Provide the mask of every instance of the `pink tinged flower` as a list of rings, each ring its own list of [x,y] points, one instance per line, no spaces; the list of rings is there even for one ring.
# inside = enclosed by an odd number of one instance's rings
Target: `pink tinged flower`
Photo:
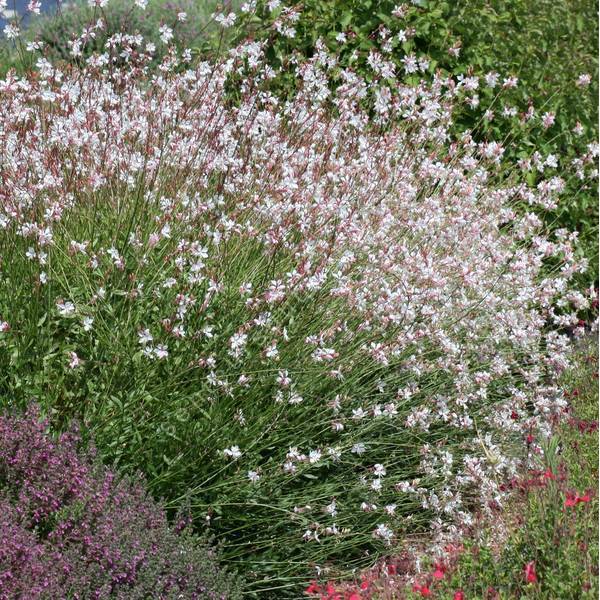
[[[75,352],[70,352],[69,355],[70,357],[69,366],[72,370],[80,366],[82,362],[81,360]]]
[[[313,359],[317,362],[330,361],[336,358],[338,354],[334,349],[328,348],[317,348],[313,353]]]
[[[458,58],[460,54],[461,50],[461,46],[460,43],[455,44],[455,45],[448,49],[448,54],[456,58]]]
[[[542,115],[542,126],[546,129],[547,129],[552,126],[555,122],[555,113],[551,112],[547,112]]]
[[[9,331],[10,329],[11,328],[9,323],[5,321],[0,321],[0,332],[4,333]]]
[[[519,81],[517,77],[509,77],[504,79],[503,83],[503,87],[504,89],[508,89],[517,87],[518,81]]]
[[[160,360],[162,360],[168,357],[168,350],[167,346],[163,344],[158,344],[154,350],[154,355]]]
[[[591,76],[590,74],[584,73],[585,74],[580,74],[577,80],[576,81],[576,85],[579,87],[587,87],[591,82]]]
[[[534,583],[538,581],[535,568],[535,561],[531,561],[526,564],[524,570],[525,574],[525,578],[528,583]]]
[[[28,11],[38,15],[40,14],[41,4],[42,3],[38,0],[31,0],[28,4],[27,9]]]

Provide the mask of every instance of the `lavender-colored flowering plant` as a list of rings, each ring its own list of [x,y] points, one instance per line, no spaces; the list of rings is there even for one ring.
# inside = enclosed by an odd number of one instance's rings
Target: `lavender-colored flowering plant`
[[[83,452],[76,428],[55,439],[48,433],[48,423],[40,418],[39,409],[32,405],[24,415],[0,415],[0,598],[54,599],[149,598],[185,598],[222,600],[237,597],[238,588],[232,575],[218,568],[216,555],[206,542],[187,531],[184,520],[171,526],[161,506],[147,495],[142,481],[119,477],[95,461],[93,450]]]

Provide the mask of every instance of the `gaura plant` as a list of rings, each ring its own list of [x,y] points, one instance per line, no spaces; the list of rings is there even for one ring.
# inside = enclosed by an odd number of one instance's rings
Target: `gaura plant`
[[[93,433],[102,456],[126,470],[143,470],[154,495],[167,497],[173,507],[188,499],[197,528],[207,525],[224,543],[225,557],[246,573],[250,590],[293,595],[315,568],[342,573],[370,562],[425,533],[439,542],[505,496],[501,486],[525,459],[522,440],[529,435],[531,449],[549,432],[549,419],[565,405],[553,378],[568,365],[566,332],[579,331],[576,311],[588,307],[590,294],[571,289],[570,279],[586,266],[573,253],[574,234],[561,229],[546,237],[539,217],[516,206],[553,208],[565,182],[555,175],[530,188],[519,171],[499,172],[504,146],[493,140],[478,142],[468,132],[454,140],[448,131],[454,109],[484,81],[436,76],[431,84],[366,82],[317,45],[313,57],[296,65],[299,92],[287,101],[274,97],[267,86],[275,72],[263,62],[264,45],[249,40],[215,63],[194,60],[190,52],[175,50],[171,28],[160,28],[165,54],[157,69],[150,69],[156,48],[137,35],[117,34],[79,67],[59,68],[40,57],[35,71],[21,78],[10,72],[0,84],[0,181],[0,318],[0,388],[4,398],[20,404],[35,396],[56,421],[79,417]],[[581,167],[591,171],[597,150],[590,146]],[[367,92],[377,98],[373,109],[362,106]]]

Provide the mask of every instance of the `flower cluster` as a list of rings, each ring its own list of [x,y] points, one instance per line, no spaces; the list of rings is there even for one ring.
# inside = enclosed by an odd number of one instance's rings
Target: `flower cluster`
[[[204,542],[177,527],[171,528],[161,507],[147,496],[141,483],[119,479],[115,473],[98,466],[91,455],[80,452],[77,431],[62,434],[56,441],[47,432],[47,422],[41,421],[38,409],[32,406],[24,416],[0,415],[0,513],[0,597],[37,599],[80,598],[207,598],[222,600],[236,597],[237,587],[230,576],[219,570],[214,552]]]

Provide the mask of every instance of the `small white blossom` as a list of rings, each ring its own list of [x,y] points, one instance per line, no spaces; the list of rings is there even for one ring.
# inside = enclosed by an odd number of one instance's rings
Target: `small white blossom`
[[[234,445],[230,447],[223,450],[223,454],[227,457],[233,459],[231,460],[236,460],[240,458],[242,455],[242,453],[238,445]]]

